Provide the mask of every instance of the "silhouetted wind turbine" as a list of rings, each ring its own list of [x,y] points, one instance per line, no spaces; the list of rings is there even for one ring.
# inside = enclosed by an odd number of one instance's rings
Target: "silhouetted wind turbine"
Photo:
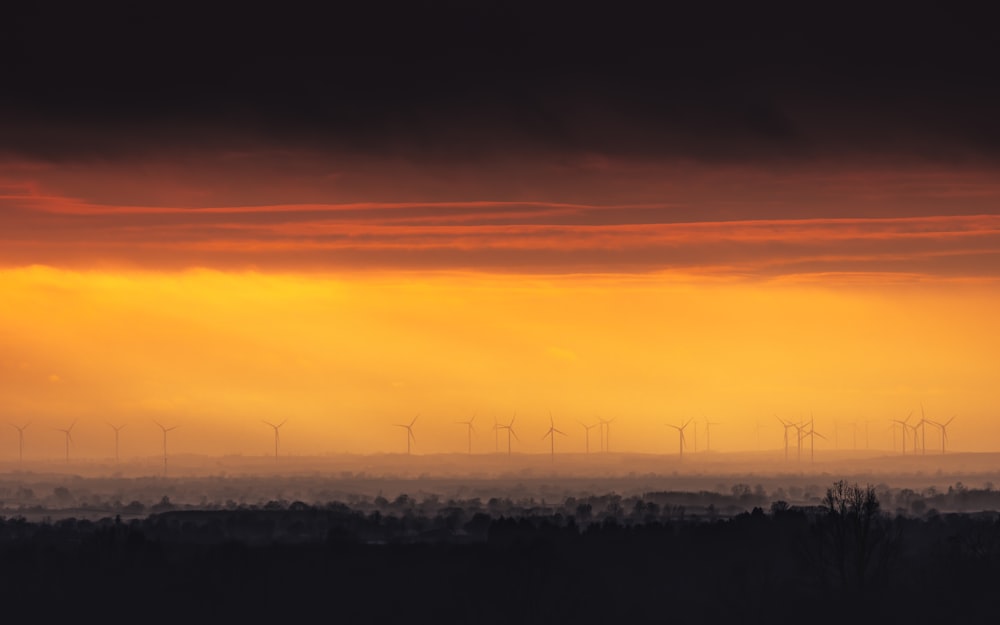
[[[596,424],[588,425],[582,422],[577,421],[581,426],[585,428],[586,436],[586,453],[589,454],[589,432],[593,427],[597,427],[600,423]]]
[[[917,452],[920,438],[919,435],[919,430],[921,427],[923,422],[921,421],[916,424],[907,426],[912,433],[913,438],[912,447],[914,456]]]
[[[456,424],[462,424],[467,426],[468,430],[468,452],[471,456],[472,452],[472,436],[475,430],[473,425],[476,415],[474,415],[470,420],[466,421],[460,421]]]
[[[912,410],[908,415],[905,420],[893,419],[892,422],[901,426],[902,432],[902,455],[906,455],[906,439],[909,419],[912,417]],[[895,426],[893,426],[894,446],[895,448]]]
[[[276,425],[265,420],[262,420],[265,424],[272,428],[274,432],[274,439],[275,457],[277,462],[279,455],[279,441],[280,437],[279,432],[280,428],[288,421],[286,420],[282,421],[281,423]]]
[[[561,435],[566,436],[566,434],[559,430],[554,427],[554,420],[550,411],[550,428],[542,438],[543,441],[545,437],[550,437],[551,447],[551,458],[554,462],[554,435],[557,433]]]
[[[27,421],[23,426],[19,426],[12,424],[10,424],[13,428],[17,430],[19,435],[19,463],[23,464],[23,448],[24,432],[27,428],[30,425],[31,421]]]
[[[404,424],[395,424],[395,426],[403,428],[407,430],[407,435],[406,439],[407,445],[407,455],[411,455],[411,441],[415,443],[415,437],[412,429],[419,415],[418,413],[414,418],[408,425]]]
[[[494,421],[493,428],[495,435],[495,453],[499,453],[499,434],[500,426],[498,421],[496,415],[494,415]]]
[[[163,455],[164,473],[164,477],[168,476],[167,475],[167,432],[174,430],[179,426],[173,426],[168,428],[164,426],[158,422],[154,420],[154,423],[162,430],[163,438]]]
[[[516,412],[508,425],[499,425],[498,427],[502,429],[506,429],[508,432],[508,454],[510,457],[512,448],[511,445],[511,437],[517,440],[519,440],[516,433],[513,429],[513,424],[516,417]]]
[[[788,432],[790,428],[794,428],[796,426],[790,422],[785,421],[775,415],[775,416],[783,426],[784,430],[784,443],[785,461],[788,462],[789,440]]]
[[[710,427],[714,425],[721,425],[721,422],[713,422],[709,421],[707,417],[704,417],[706,430],[706,452],[711,452],[710,439]]]
[[[64,429],[56,428],[56,430],[64,433],[65,437],[65,460],[68,464],[69,460],[69,452],[71,441],[72,443],[71,432],[75,425],[76,421],[74,421],[69,427]]]
[[[811,463],[814,463],[814,442],[816,435],[825,440],[829,440],[825,436],[815,431],[812,418],[809,423],[809,431],[804,434],[801,434],[802,438],[810,437],[810,459]]]
[[[761,429],[767,427],[762,425],[758,420],[755,424],[756,444],[756,448],[759,452],[761,448],[761,444],[760,433]],[[786,444],[787,442],[787,436],[786,438]]]
[[[935,426],[939,428],[941,432],[941,453],[945,455],[946,451],[947,432],[946,427],[955,419],[954,415],[953,417],[943,424],[938,422],[928,420],[928,422]]]
[[[684,447],[686,442],[685,435],[684,431],[688,425],[692,422],[692,419],[688,419],[688,421],[681,426],[674,425],[670,424],[664,424],[668,427],[670,427],[678,431],[679,435],[679,459],[683,460],[683,455]]]
[[[916,427],[920,428],[921,432],[920,432],[922,455],[926,455],[926,425],[928,421],[925,416],[924,408],[921,402],[920,406],[921,408],[921,420],[914,429],[915,434],[916,436]]]
[[[607,420],[600,418],[599,419],[602,426],[602,448],[605,453],[610,452],[610,424],[614,422],[618,417],[614,417]]]
[[[791,427],[793,427],[796,431],[797,455],[797,462],[801,462],[801,458],[802,440],[804,436],[802,431],[806,422],[801,422],[799,423],[791,423]]]
[[[120,463],[119,448],[119,436],[120,430],[124,428],[125,424],[117,426],[110,423],[107,424],[113,429],[115,434],[115,460],[116,464]]]

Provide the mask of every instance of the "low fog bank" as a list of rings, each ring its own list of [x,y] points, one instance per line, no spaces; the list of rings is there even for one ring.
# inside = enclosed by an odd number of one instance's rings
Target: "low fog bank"
[[[944,458],[952,467],[931,469],[915,461],[910,467],[891,458],[871,458],[865,463],[816,466],[814,471],[736,472],[734,466],[687,463],[682,471],[640,473],[609,470],[615,466],[634,466],[635,457],[609,455],[605,474],[528,466],[494,474],[483,472],[460,473],[460,457],[393,458],[400,464],[425,463],[424,472],[376,470],[387,465],[381,457],[365,457],[372,464],[350,470],[308,472],[287,467],[284,472],[266,470],[276,464],[273,458],[264,466],[259,458],[238,464],[244,472],[223,471],[200,475],[193,463],[173,476],[130,476],[126,472],[78,474],[14,470],[0,475],[0,515],[36,521],[70,518],[94,520],[118,516],[128,519],[174,510],[244,510],[287,509],[295,505],[321,507],[336,503],[366,514],[435,516],[451,507],[472,513],[487,512],[493,516],[521,516],[537,509],[577,516],[577,506],[587,506],[594,518],[621,517],[650,504],[657,520],[727,518],[758,508],[767,509],[779,502],[804,509],[819,506],[830,483],[840,480],[873,485],[887,513],[914,517],[953,512],[967,513],[1000,510],[1000,472],[994,456],[956,454]],[[538,462],[537,458],[520,458],[525,464]]]

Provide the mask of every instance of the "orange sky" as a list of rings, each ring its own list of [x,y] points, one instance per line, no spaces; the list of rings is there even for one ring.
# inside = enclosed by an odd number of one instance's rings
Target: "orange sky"
[[[493,169],[324,161],[308,154],[249,154],[139,162],[54,164],[11,159],[0,168],[0,404],[6,422],[33,421],[26,435],[27,457],[58,457],[63,453],[61,428],[76,420],[74,455],[108,457],[113,439],[106,421],[125,423],[123,454],[156,454],[160,436],[150,420],[181,424],[171,443],[176,452],[263,454],[271,449],[270,433],[260,420],[290,420],[282,440],[286,453],[402,451],[405,439],[391,425],[420,414],[415,452],[462,451],[466,435],[455,422],[479,414],[478,450],[493,450],[487,423],[517,411],[523,451],[544,452],[548,410],[570,435],[563,447],[583,451],[583,430],[575,421],[615,416],[618,449],[674,453],[677,439],[662,423],[705,415],[724,424],[713,430],[713,446],[721,450],[754,449],[754,422],[815,415],[817,429],[830,435],[835,423],[873,418],[872,445],[888,446],[887,419],[925,408],[930,419],[958,416],[950,434],[953,449],[995,450],[999,443],[996,310],[1000,310],[1000,219],[995,209],[1000,187],[989,170],[830,165],[786,170],[704,167],[689,163],[619,162],[586,154],[554,164],[502,163]],[[0,432],[0,454],[16,454],[16,431]],[[776,449],[781,432],[774,427],[765,434]]]

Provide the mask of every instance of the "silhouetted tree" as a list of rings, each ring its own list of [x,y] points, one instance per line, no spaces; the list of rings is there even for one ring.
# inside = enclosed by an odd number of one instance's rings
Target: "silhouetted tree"
[[[841,590],[846,593],[854,592],[862,596],[872,581],[886,574],[895,544],[888,519],[881,514],[879,501],[874,487],[870,485],[864,487],[838,480],[827,492],[824,499],[825,517],[820,520],[821,537],[827,543],[820,546],[826,562],[835,568]]]

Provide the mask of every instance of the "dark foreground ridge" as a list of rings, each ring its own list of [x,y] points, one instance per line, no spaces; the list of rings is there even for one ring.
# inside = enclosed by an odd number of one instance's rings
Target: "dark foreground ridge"
[[[996,622],[995,590],[1000,579],[1000,521],[996,512],[910,516],[884,514],[874,487],[834,483],[819,506],[796,507],[780,502],[731,516],[686,516],[679,510],[664,510],[654,496],[632,501],[630,510],[617,505],[613,495],[599,512],[591,502],[568,501],[559,506],[511,509],[494,502],[440,507],[434,516],[421,515],[405,496],[386,503],[390,512],[356,510],[340,502],[317,507],[299,503],[229,510],[177,510],[165,502],[149,518],[33,523],[17,517],[0,520],[0,600],[8,616],[48,622],[98,616],[103,620],[145,622],[186,621],[239,623],[302,618],[312,622],[554,623],[674,622],[739,623]]]

